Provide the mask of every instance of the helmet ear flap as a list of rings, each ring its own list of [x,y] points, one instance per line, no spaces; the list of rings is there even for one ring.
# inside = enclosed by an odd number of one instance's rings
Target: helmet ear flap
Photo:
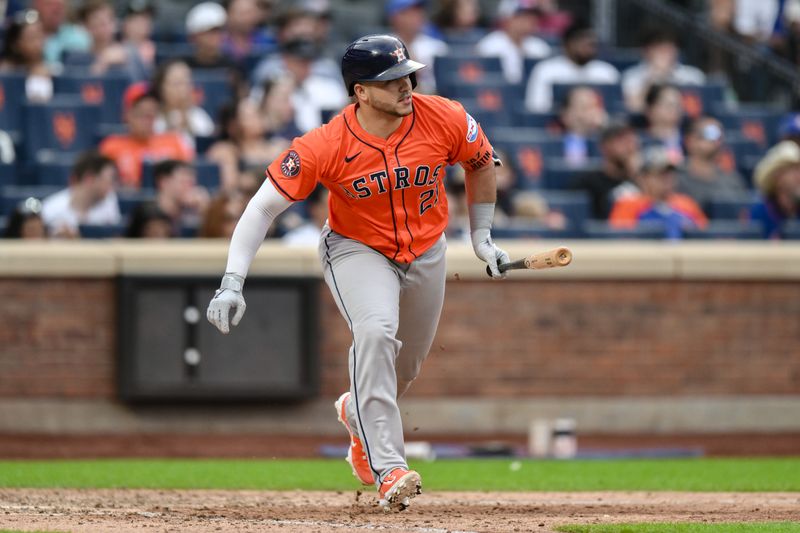
[[[412,85],[412,89],[417,87],[417,82],[416,73],[414,73],[412,72],[409,76]]]

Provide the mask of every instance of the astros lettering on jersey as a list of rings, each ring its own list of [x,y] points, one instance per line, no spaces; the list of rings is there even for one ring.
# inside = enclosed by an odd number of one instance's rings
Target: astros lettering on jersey
[[[444,186],[445,166],[460,163],[468,170],[476,170],[492,162],[492,147],[478,124],[457,102],[437,96],[414,94],[412,113],[404,117],[400,126],[386,139],[371,135],[362,129],[356,117],[356,104],[351,104],[327,124],[295,139],[291,147],[268,167],[267,174],[280,193],[292,202],[305,199],[319,182],[329,190],[329,224],[332,230],[370,246],[392,260],[409,263],[429,249],[439,238],[447,226],[448,210]]]

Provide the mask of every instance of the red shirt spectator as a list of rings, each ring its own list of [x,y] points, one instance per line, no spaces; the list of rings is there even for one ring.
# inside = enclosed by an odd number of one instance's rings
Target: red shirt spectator
[[[194,150],[186,144],[180,134],[174,132],[154,133],[154,126],[159,107],[158,102],[145,83],[137,83],[128,88],[124,96],[125,120],[128,127],[128,134],[112,135],[102,141],[99,148],[101,153],[113,159],[117,164],[121,185],[126,188],[140,188],[141,182],[142,163],[146,161],[158,161],[166,159],[175,159],[183,161],[191,161],[194,157]]]

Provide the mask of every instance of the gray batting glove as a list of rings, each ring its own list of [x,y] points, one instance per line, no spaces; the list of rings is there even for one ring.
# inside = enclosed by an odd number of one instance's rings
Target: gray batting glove
[[[235,311],[233,318],[230,322],[233,326],[237,326],[245,313],[246,308],[246,304],[242,294],[244,279],[242,276],[231,273],[226,273],[223,277],[220,287],[216,292],[207,309],[207,317],[208,321],[224,334],[228,334],[230,330],[229,322],[229,317],[231,310]]]
[[[511,262],[507,253],[496,246],[492,240],[490,230],[492,224],[494,213],[494,203],[477,203],[469,205],[469,214],[471,233],[471,239],[474,251],[477,257],[488,264],[492,277],[496,279],[502,279],[506,277],[506,273],[501,273],[498,268],[498,262],[502,263]]]
[[[492,278],[501,279],[505,278],[507,274],[498,270],[498,264],[511,262],[508,254],[493,243],[489,229],[484,228],[472,231],[471,236],[474,251],[477,257],[487,263],[491,272]]]

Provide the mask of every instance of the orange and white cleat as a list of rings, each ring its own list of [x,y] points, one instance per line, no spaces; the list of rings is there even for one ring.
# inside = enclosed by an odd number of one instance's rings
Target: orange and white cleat
[[[416,471],[399,468],[395,468],[386,476],[379,489],[379,505],[386,511],[401,511],[406,509],[410,504],[410,500],[416,496],[422,493],[422,488],[421,477]]]
[[[362,441],[357,433],[353,433],[347,420],[346,407],[346,403],[350,397],[350,392],[344,392],[335,403],[338,419],[344,426],[350,437],[350,444],[346,458],[346,461],[351,465],[353,475],[364,485],[373,485],[375,482]]]

